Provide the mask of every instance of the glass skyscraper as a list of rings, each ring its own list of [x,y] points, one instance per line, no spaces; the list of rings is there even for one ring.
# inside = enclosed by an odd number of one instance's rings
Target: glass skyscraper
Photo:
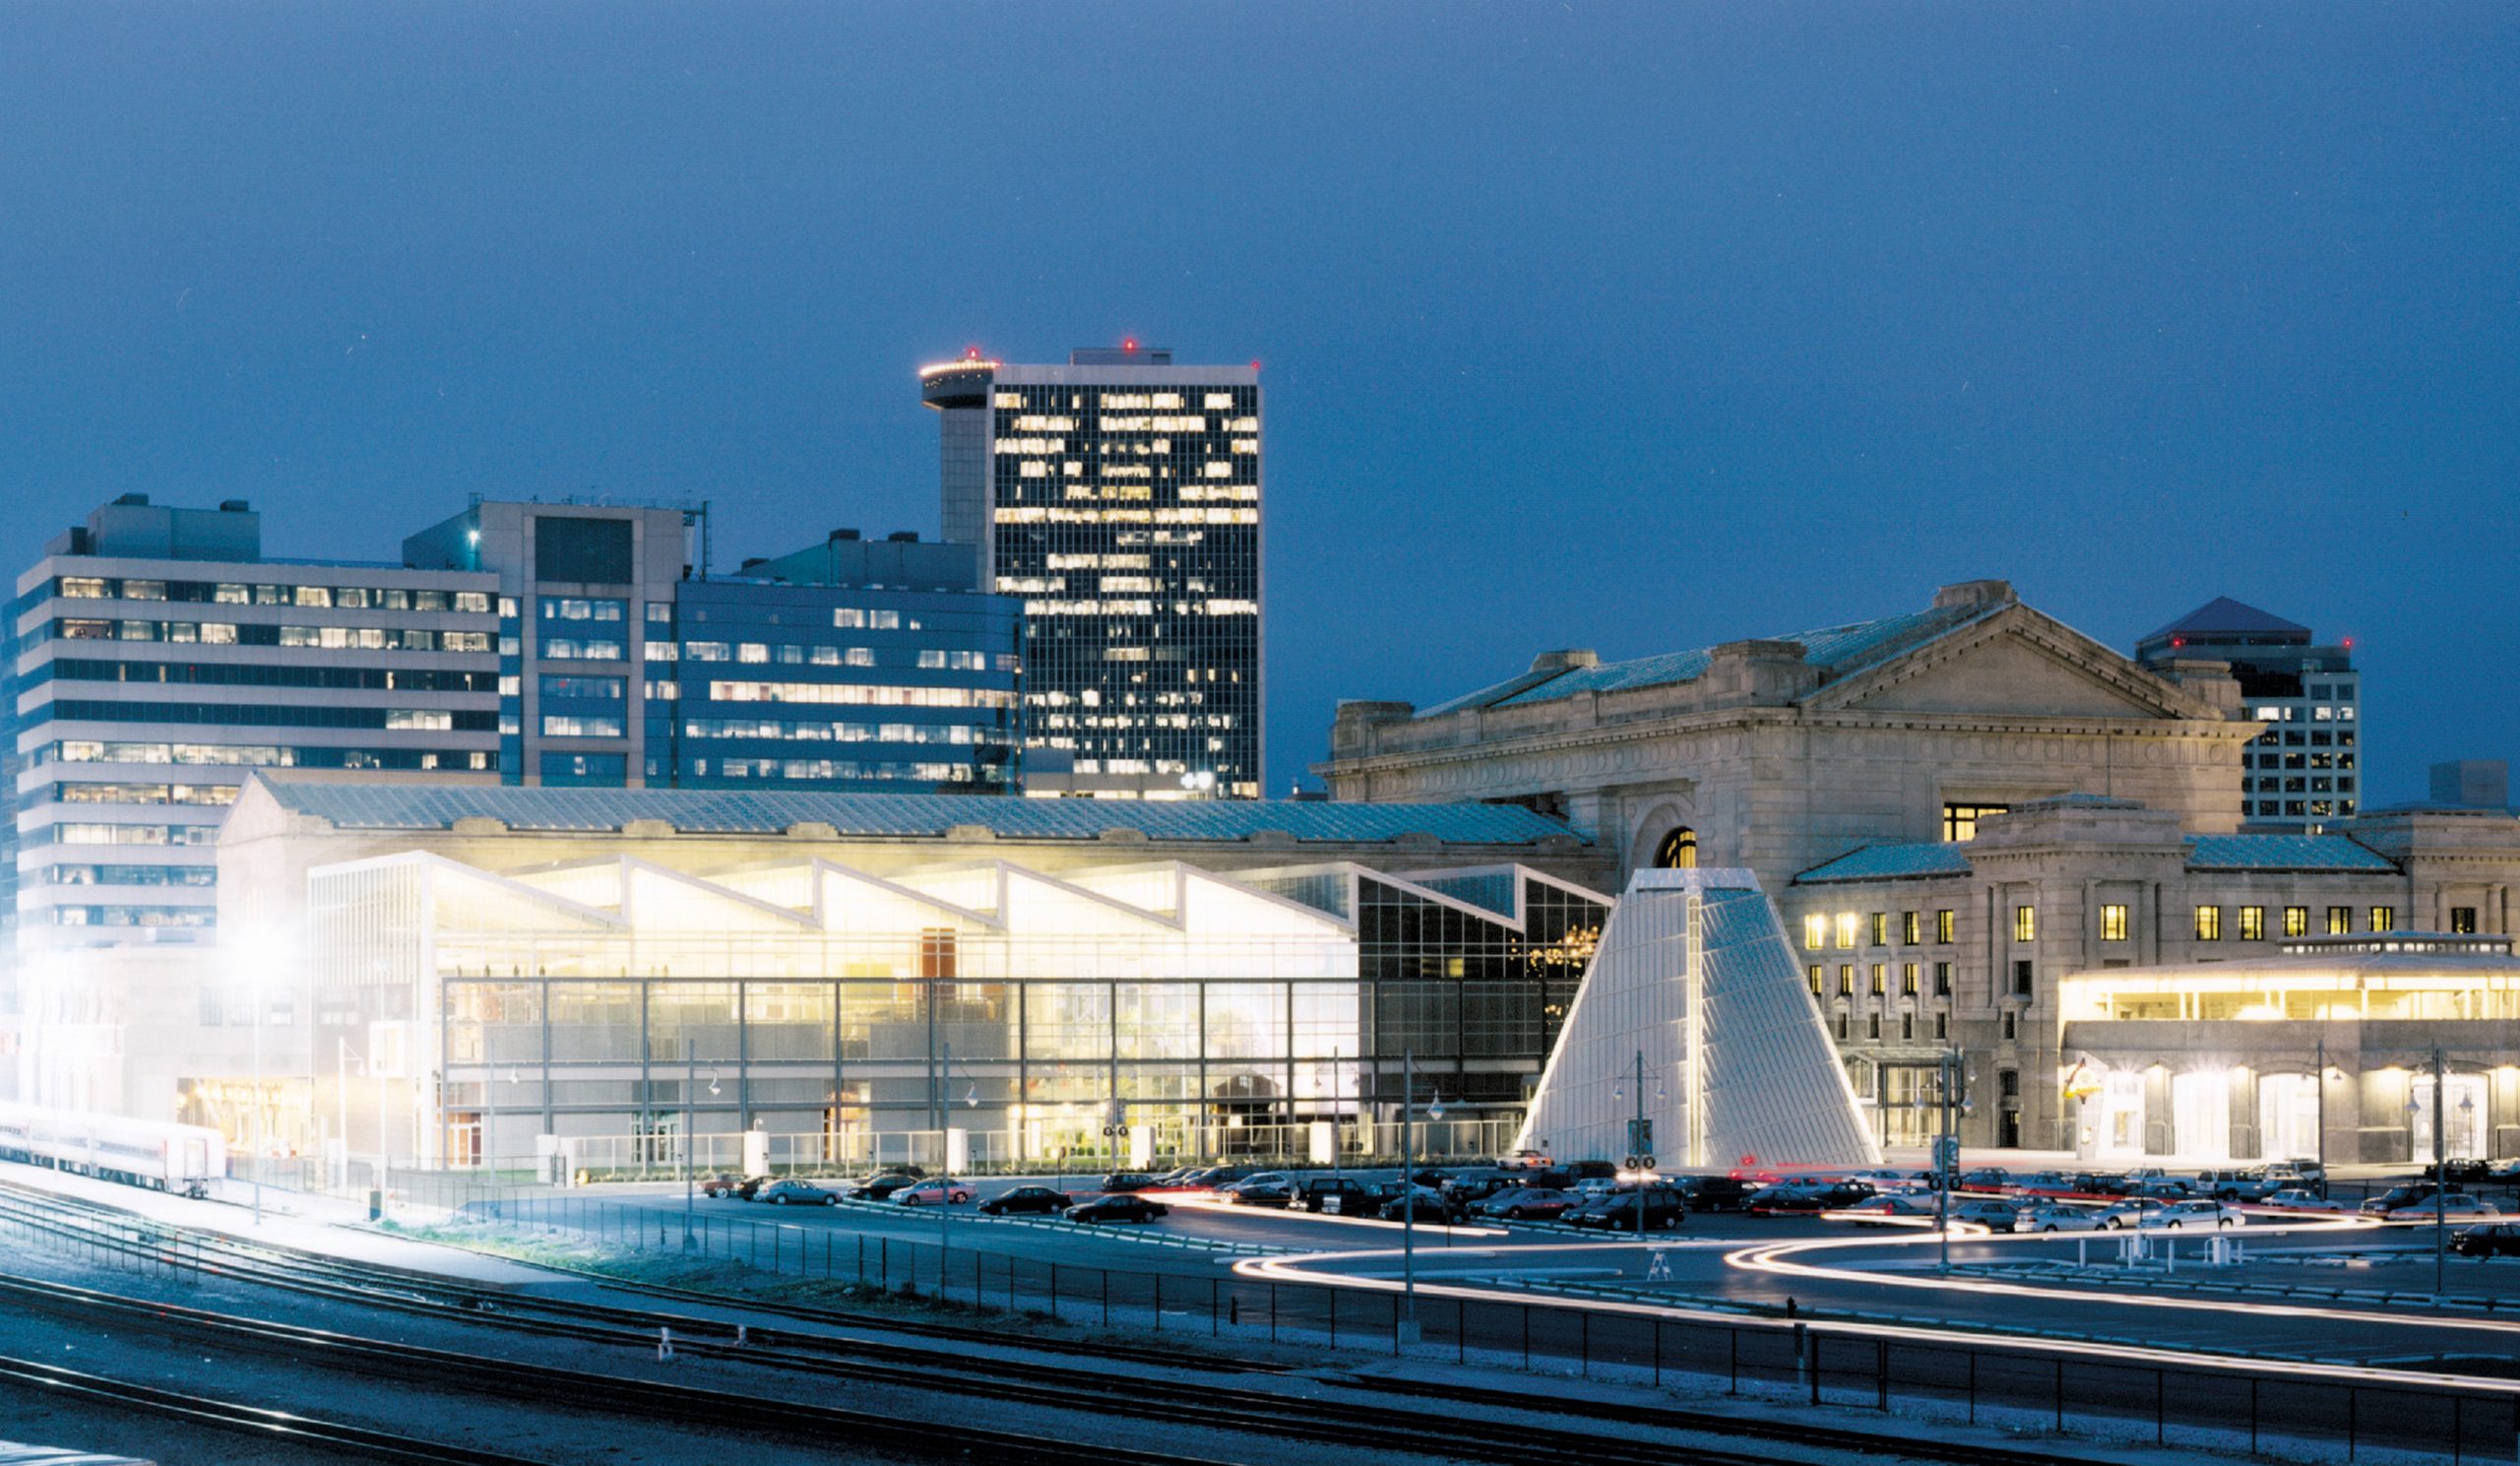
[[[1118,349],[1078,349],[1065,365],[1015,365],[973,356],[922,370],[922,400],[940,413],[941,518],[947,540],[979,544],[986,585],[1023,601],[1026,622],[1026,780],[1028,792],[1127,797],[1260,797],[1262,773],[1261,395],[1256,366],[1174,365],[1171,352],[1130,343]]]

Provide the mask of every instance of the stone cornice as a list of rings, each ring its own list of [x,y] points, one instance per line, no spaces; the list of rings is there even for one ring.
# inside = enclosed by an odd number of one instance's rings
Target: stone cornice
[[[2239,742],[2255,738],[2260,730],[2253,724],[2197,719],[2045,717],[1891,710],[1738,707],[1640,719],[1580,729],[1329,759],[1308,767],[1320,777],[1339,777],[1587,750],[1670,737],[1770,729],[1871,730],[1982,735],[2068,735]]]

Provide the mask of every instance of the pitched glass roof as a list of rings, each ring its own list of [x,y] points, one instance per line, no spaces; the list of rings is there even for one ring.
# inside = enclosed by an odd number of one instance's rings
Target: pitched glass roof
[[[1799,632],[1772,639],[1802,645],[1806,663],[1823,669],[1823,683],[1834,681],[2010,606],[2009,601],[1935,607],[1868,621]],[[1469,706],[1511,706],[1535,704],[1590,691],[1600,692],[1690,681],[1703,674],[1712,662],[1710,647],[1570,669],[1556,674],[1530,673],[1425,709],[1416,716],[1428,718]]]
[[[2394,871],[2396,866],[2384,857],[2343,835],[2240,834],[2188,837],[2187,869],[2356,871]]]
[[[1879,845],[1859,849],[1796,875],[1796,884],[1843,881],[1860,881],[1965,875],[1972,869],[1960,846],[1940,842]]]
[[[684,833],[778,834],[798,823],[827,823],[843,836],[941,837],[957,826],[981,826],[1004,838],[1096,840],[1108,830],[1132,830],[1163,841],[1237,841],[1271,830],[1307,842],[1374,842],[1420,834],[1451,844],[1525,844],[1571,834],[1564,826],[1519,806],[1470,803],[1375,804],[1305,801],[1028,799],[958,796],[354,784],[271,780],[264,785],[283,807],[349,829],[446,830],[465,817],[489,817],[520,831],[612,832],[635,820],[657,820]]]

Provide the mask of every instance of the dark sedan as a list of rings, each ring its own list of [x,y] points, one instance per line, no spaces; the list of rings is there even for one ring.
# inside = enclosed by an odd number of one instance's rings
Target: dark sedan
[[[871,1200],[887,1200],[897,1191],[917,1183],[923,1178],[906,1170],[875,1175],[860,1181],[849,1192],[852,1197]]]
[[[1639,1193],[1627,1190],[1577,1208],[1563,1215],[1562,1220],[1575,1227],[1615,1232],[1639,1230]],[[1685,1207],[1677,1191],[1657,1186],[1642,1193],[1643,1221],[1646,1230],[1668,1230],[1683,1225]]]
[[[2503,1222],[2466,1227],[2457,1233],[2450,1243],[2451,1249],[2462,1255],[2483,1259],[2499,1256],[2520,1256],[2520,1223]]]
[[[1158,1179],[1147,1175],[1134,1173],[1116,1173],[1102,1177],[1098,1188],[1106,1193],[1118,1193],[1135,1192],[1159,1184]]]
[[[1148,1222],[1168,1215],[1168,1207],[1139,1195],[1123,1193],[1103,1196],[1095,1200],[1068,1207],[1063,1214],[1067,1220],[1078,1223]]]
[[[1021,1185],[977,1204],[977,1211],[984,1215],[1056,1214],[1073,1204],[1068,1194],[1042,1185]]]
[[[1850,1182],[1823,1186],[1811,1185],[1780,1185],[1755,1193],[1745,1200],[1744,1210],[1754,1216],[1812,1215],[1842,1209],[1876,1194],[1871,1186]]]

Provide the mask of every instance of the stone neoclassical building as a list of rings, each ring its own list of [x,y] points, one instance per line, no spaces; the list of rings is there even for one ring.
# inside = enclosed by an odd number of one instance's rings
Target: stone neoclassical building
[[[2434,999],[2372,1002],[2357,980],[2318,978],[2351,1000],[2224,1002],[2213,964],[2272,960],[2286,943],[2400,932],[2509,933],[2520,867],[2520,822],[2498,811],[2393,811],[2339,822],[2325,835],[2239,833],[2243,752],[2269,726],[2246,718],[2227,663],[2170,658],[2147,669],[2021,603],[2004,581],[1947,586],[1925,609],[1851,625],[1610,664],[1583,651],[1544,653],[1525,674],[1424,710],[1386,701],[1342,704],[1323,773],[1336,799],[1510,801],[1564,819],[1629,869],[1701,863],[1756,870],[1803,957],[1808,984],[1885,1144],[1922,1144],[1936,1125],[1935,1064],[1956,1048],[1975,1078],[1966,1143],[2119,1155],[2185,1153],[2251,1157],[2317,1144],[2340,1159],[2404,1160],[2417,1133],[2405,1110],[2432,1047],[2446,1047],[2475,1150],[2520,1149],[2520,1083],[2497,978],[2431,973]],[[2303,761],[2354,756],[2353,728],[2304,731]],[[2144,1004],[2114,1002],[2110,972],[2143,970]],[[2325,1052],[2326,1087],[2294,1095]]]
[[[1586,650],[1544,653],[1523,675],[1423,710],[1399,702],[1343,702],[1323,774],[1334,799],[1371,802],[1451,799],[1521,803],[1566,820],[1622,856],[1621,871],[1678,861],[1753,868],[1771,892],[1822,861],[1865,845],[1965,837],[1979,812],[2071,793],[2100,793],[2174,811],[2191,833],[2226,833],[2237,828],[2240,751],[2261,730],[2239,718],[2238,687],[2221,662],[2169,663],[2161,676],[2019,601],[2006,581],[1979,581],[1943,588],[1927,609],[1843,626],[1612,664]]]

